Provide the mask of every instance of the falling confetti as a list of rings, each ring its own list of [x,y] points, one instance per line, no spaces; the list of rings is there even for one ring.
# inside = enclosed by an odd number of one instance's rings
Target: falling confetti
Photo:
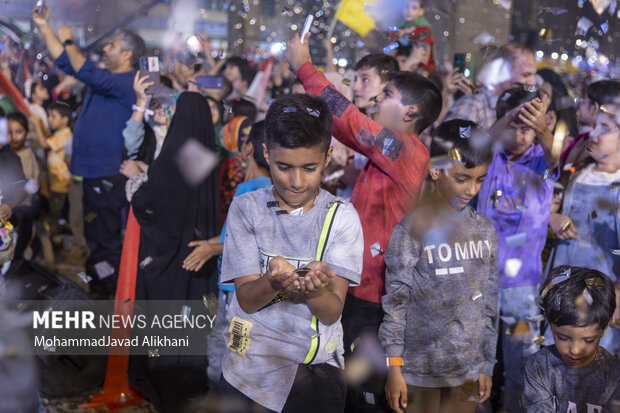
[[[593,303],[593,298],[588,290],[587,286],[583,291],[582,294],[583,297],[586,302],[591,306]]]
[[[580,18],[577,24],[577,33],[581,33],[583,34],[587,33],[589,29],[593,26],[593,23],[589,19],[584,16]]]
[[[144,270],[148,265],[152,263],[153,260],[152,257],[148,256],[139,264],[140,268],[140,269]]]
[[[77,275],[83,282],[87,284],[91,281],[92,281],[92,277],[83,272],[79,272]]]
[[[504,271],[507,276],[511,278],[513,278],[517,276],[522,265],[522,261],[516,258],[512,258],[507,260],[505,266]]]
[[[195,139],[189,138],[185,144],[180,149],[176,158],[177,165],[188,184],[193,185],[197,185],[201,183],[217,165],[219,161],[218,156]]]
[[[514,234],[509,236],[505,238],[507,248],[511,248],[519,246],[524,244],[526,240],[526,235],[525,231],[520,233]]]
[[[480,291],[476,291],[471,297],[472,301],[475,301],[482,297],[483,295]]]
[[[369,247],[370,249],[371,254],[373,258],[384,253],[384,251],[382,250],[380,245],[379,242],[376,242]]]

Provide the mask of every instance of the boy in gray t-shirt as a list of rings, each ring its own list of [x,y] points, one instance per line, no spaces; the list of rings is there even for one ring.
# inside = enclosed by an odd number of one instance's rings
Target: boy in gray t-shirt
[[[616,402],[620,402],[620,361],[598,345],[616,308],[616,298],[612,281],[601,272],[583,267],[560,266],[552,270],[544,284],[541,294],[543,302],[542,307],[554,337],[555,345],[541,349],[527,360],[523,375],[525,385],[522,400],[527,413],[612,413]]]
[[[265,156],[269,164],[274,185],[234,198],[229,211],[222,263],[222,283],[235,281],[235,294],[227,316],[228,328],[225,337],[227,348],[222,361],[220,392],[225,402],[222,411],[250,411],[259,405],[272,411],[297,412],[311,411],[340,412],[344,409],[346,386],[341,377],[343,348],[340,318],[349,284],[359,284],[363,258],[363,235],[358,215],[352,205],[320,189],[321,174],[331,158],[332,113],[322,100],[308,95],[294,95],[278,99],[270,107],[265,120]],[[225,400],[232,400],[242,406],[228,406]]]
[[[387,352],[389,371],[386,386],[386,399],[396,413],[434,413],[445,412],[474,413],[477,402],[482,403],[490,397],[497,339],[498,265],[498,246],[495,231],[489,220],[475,211],[469,204],[478,191],[492,160],[491,145],[487,135],[472,122],[456,119],[441,124],[434,132],[431,147],[431,161],[428,186],[416,206],[394,229],[386,254],[386,294],[382,299],[385,315],[379,330],[379,337]]]

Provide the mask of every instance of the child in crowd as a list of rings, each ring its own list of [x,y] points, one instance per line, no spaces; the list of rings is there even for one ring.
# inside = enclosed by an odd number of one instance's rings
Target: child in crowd
[[[490,219],[497,233],[499,249],[499,309],[506,328],[502,328],[502,339],[504,366],[506,373],[505,386],[504,409],[510,412],[520,412],[520,396],[522,392],[521,368],[523,359],[538,350],[538,344],[534,339],[540,335],[541,314],[533,299],[537,295],[538,285],[542,279],[542,268],[541,253],[545,243],[555,178],[559,175],[558,163],[560,148],[553,148],[553,136],[544,121],[548,100],[538,98],[535,92],[528,91],[521,87],[514,87],[502,93],[497,101],[496,114],[498,119],[490,129],[488,135],[502,147],[496,151],[487,176],[482,185],[477,202],[477,211]]]
[[[225,404],[221,411],[250,411],[260,406],[278,412],[342,412],[344,408],[346,385],[341,375],[343,347],[340,318],[349,284],[359,284],[362,260],[362,235],[361,224],[353,206],[320,189],[321,176],[331,157],[332,114],[327,104],[321,99],[307,95],[294,95],[278,98],[270,107],[266,115],[264,154],[270,169],[274,185],[236,197],[232,203],[227,222],[221,277],[222,284],[235,280],[235,292],[226,318],[230,326],[226,334],[227,349],[222,360],[222,373],[219,389],[223,399],[237,399],[243,406],[236,409]]]
[[[249,135],[244,140],[239,142],[240,154],[247,167],[245,181],[236,187],[235,197],[262,188],[271,186],[269,166],[263,154],[264,132],[264,121],[259,121],[253,125]],[[207,371],[209,379],[214,383],[218,382],[221,372],[221,359],[225,349],[224,332],[227,310],[234,293],[234,286],[230,284],[223,284],[218,281],[218,316],[208,337],[209,342],[207,353],[209,362]],[[209,240],[192,241],[188,246],[195,247],[194,251],[184,260],[184,268],[190,271],[198,271],[208,259],[215,255],[222,255],[227,225],[225,221],[220,236]],[[221,256],[217,263],[221,270]]]
[[[68,163],[66,157],[65,148],[70,147],[72,139],[72,132],[70,126],[73,112],[71,108],[68,104],[60,102],[53,102],[48,109],[48,120],[50,128],[53,133],[51,137],[46,137],[41,133],[37,133],[40,145],[47,150],[47,164],[50,177],[50,210],[48,218],[48,222],[53,243],[57,246],[63,245],[60,236],[60,226],[59,221],[62,216],[63,208],[66,201],[71,179],[71,174],[68,168]]]
[[[602,80],[597,82],[592,83],[587,87],[583,98],[581,98],[578,106],[579,120],[581,124],[581,134],[575,139],[571,141],[567,140],[563,148],[562,161],[563,164],[576,164],[583,161],[588,158],[588,152],[586,148],[590,134],[595,125],[597,115],[601,106],[610,104],[615,105],[620,104],[617,100],[620,95],[620,82],[613,80]]]
[[[473,122],[455,119],[441,124],[435,131],[431,147],[431,161],[428,186],[415,208],[395,228],[386,253],[386,294],[383,298],[384,318],[379,331],[379,337],[387,352],[389,371],[385,396],[395,412],[475,412],[477,402],[485,402],[490,395],[497,340],[498,255],[495,231],[490,221],[468,205],[480,188],[493,158],[492,146],[487,136]],[[433,159],[443,159],[445,163],[433,165]]]
[[[395,58],[384,54],[368,54],[359,60],[354,66],[355,74],[353,86],[353,103],[362,111],[375,106],[375,99],[380,95],[390,79],[390,75],[399,71],[398,64]]]
[[[561,213],[551,213],[550,224],[559,239],[552,253],[553,265],[570,265],[587,267],[608,274],[615,281],[620,271],[620,258],[617,254],[620,250],[618,204],[620,193],[620,126],[616,117],[620,112],[620,106],[608,104],[602,106],[595,118],[595,128],[590,132],[585,149],[589,155],[587,166],[572,175],[563,196]],[[614,355],[620,350],[620,335],[617,329],[610,329],[600,344]],[[616,90],[616,97],[620,99],[620,90]]]
[[[435,70],[435,66],[432,48],[434,44],[429,21],[424,17],[425,11],[425,0],[406,0],[402,11],[403,15],[403,20],[396,27],[398,30],[393,31],[389,40],[390,44],[395,41],[399,41],[400,45],[405,46],[412,45],[414,49],[412,52],[416,52],[418,56],[422,56],[424,58],[418,61],[419,66],[417,67],[431,70]],[[424,51],[415,51],[415,48],[423,49]],[[400,67],[403,71],[409,69]]]
[[[612,282],[605,274],[593,269],[569,266],[561,266],[553,269],[543,284],[541,295],[543,311],[553,333],[555,345],[543,348],[527,360],[523,373],[525,385],[522,400],[527,413],[569,412],[580,413],[608,413],[615,412],[620,398],[620,361],[601,346],[600,341],[608,329],[608,325],[616,307],[616,299]]]
[[[39,167],[34,152],[29,146],[26,146],[26,139],[29,128],[28,119],[23,113],[15,112],[8,115],[8,131],[9,145],[13,152],[19,156],[25,178],[28,182],[25,187],[29,193],[29,197],[13,209],[14,217],[14,221],[18,228],[18,235],[15,247],[15,252],[16,256],[21,257],[26,249],[31,240],[32,236],[33,224],[39,213],[39,202],[32,196],[38,191]]]
[[[354,188],[351,200],[360,216],[364,235],[364,252],[362,282],[359,287],[350,289],[343,314],[343,324],[346,348],[350,348],[356,339],[367,332],[375,337],[383,318],[381,298],[384,293],[385,264],[384,253],[395,225],[412,209],[419,194],[428,169],[428,151],[417,137],[420,132],[433,123],[441,111],[442,101],[440,92],[432,82],[415,73],[397,73],[392,75],[389,82],[375,100],[376,113],[372,119],[362,113],[348,100],[312,65],[308,46],[309,34],[303,46],[298,36],[287,43],[286,56],[291,66],[301,80],[309,94],[322,97],[334,114],[334,137],[352,149],[369,158]],[[383,384],[372,389],[378,402],[383,401]]]

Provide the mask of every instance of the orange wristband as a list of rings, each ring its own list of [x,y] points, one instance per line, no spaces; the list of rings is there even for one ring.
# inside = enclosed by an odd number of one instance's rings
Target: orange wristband
[[[386,356],[386,364],[388,367],[395,366],[400,366],[400,367],[404,366],[403,358],[401,357],[394,357]]]

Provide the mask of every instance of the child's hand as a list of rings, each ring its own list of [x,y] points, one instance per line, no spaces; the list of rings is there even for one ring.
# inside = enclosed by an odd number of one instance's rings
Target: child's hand
[[[473,85],[469,79],[465,77],[463,73],[458,72],[459,68],[453,68],[451,74],[447,76],[446,83],[446,90],[448,93],[448,95],[452,95],[458,91],[460,91],[465,94],[471,94],[473,89],[474,89]]]
[[[11,207],[7,204],[0,204],[0,218],[6,220],[10,219],[12,215],[12,211]]]
[[[558,238],[562,240],[566,240],[570,239],[577,240],[579,233],[577,229],[569,217],[558,213],[551,213],[549,219],[549,224],[555,233]]]
[[[323,289],[329,285],[330,279],[336,277],[336,273],[327,263],[314,261],[308,264],[307,266],[310,270],[304,277],[300,277],[301,290],[304,294],[312,296],[321,293]]]
[[[391,408],[397,413],[403,413],[401,406],[406,409],[407,405],[407,385],[399,367],[390,367],[385,388],[386,398]]]
[[[189,247],[194,247],[194,250],[187,256],[183,262],[182,268],[187,271],[199,271],[209,259],[216,255],[215,244],[210,243],[206,240],[200,240],[196,241],[193,241],[188,244]]]
[[[542,134],[549,130],[546,122],[546,112],[548,105],[548,97],[544,96],[543,99],[537,98],[524,104],[522,108],[519,112],[519,119],[536,132],[537,136],[544,135]]]
[[[273,289],[279,291],[297,292],[301,287],[298,275],[293,273],[296,268],[285,259],[279,256],[272,259],[269,263],[269,270],[266,275]]]
[[[147,102],[148,98],[145,91],[148,87],[153,85],[153,82],[147,82],[148,76],[140,77],[140,73],[141,72],[137,71],[134,80],[133,87],[136,94],[136,105],[140,107],[145,107]]]
[[[123,175],[128,178],[138,175],[142,172],[135,161],[133,160],[125,160],[121,165],[119,172]]]
[[[492,382],[492,377],[480,373],[479,378],[479,386],[477,400],[478,403],[482,403],[489,399],[491,394]]]

